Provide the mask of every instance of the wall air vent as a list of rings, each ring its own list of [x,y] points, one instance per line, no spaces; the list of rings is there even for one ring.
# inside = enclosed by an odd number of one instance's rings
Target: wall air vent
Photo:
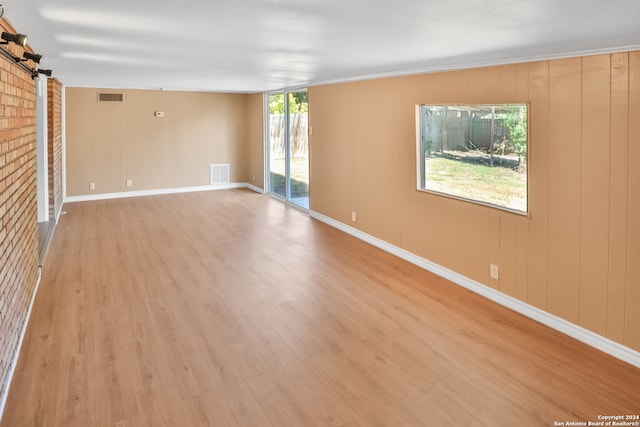
[[[124,100],[124,94],[122,93],[99,93],[99,102],[123,102]]]
[[[228,184],[230,179],[229,164],[211,164],[211,185],[215,185]]]

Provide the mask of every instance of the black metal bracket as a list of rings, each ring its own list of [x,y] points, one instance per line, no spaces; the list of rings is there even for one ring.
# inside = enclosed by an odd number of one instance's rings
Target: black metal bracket
[[[33,80],[39,74],[36,70],[31,68],[24,63],[19,57],[17,57],[12,53],[2,46],[0,46],[0,54],[11,60],[17,64],[21,68],[26,72],[31,75]]]

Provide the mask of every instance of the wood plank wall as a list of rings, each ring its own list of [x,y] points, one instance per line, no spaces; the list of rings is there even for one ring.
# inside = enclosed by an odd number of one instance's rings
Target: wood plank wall
[[[352,226],[636,350],[640,350],[640,200],[640,170],[633,159],[640,159],[640,51],[618,53],[314,87],[309,89],[311,125],[315,131],[311,139],[311,209]],[[414,105],[426,103],[496,103],[501,102],[530,102],[529,218],[481,206],[416,191]],[[489,279],[489,263],[500,265],[500,280]],[[351,211],[358,213],[358,223],[351,222]]]

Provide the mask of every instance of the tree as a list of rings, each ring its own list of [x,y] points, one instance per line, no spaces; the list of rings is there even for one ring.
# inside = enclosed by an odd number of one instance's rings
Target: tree
[[[284,94],[269,95],[269,110],[270,114],[284,114]]]
[[[308,112],[308,95],[306,91],[304,92],[289,92],[289,111],[291,114],[306,113]],[[269,95],[269,106],[270,114],[284,114],[284,94]]]
[[[506,116],[504,123],[509,130],[509,141],[518,155],[519,159],[519,163],[522,168],[523,160],[526,161],[527,157],[527,123],[526,108],[519,106],[511,106]]]
[[[296,92],[290,93],[290,100],[289,98],[290,106],[290,113],[303,113],[308,112],[308,93],[305,91],[301,92]]]

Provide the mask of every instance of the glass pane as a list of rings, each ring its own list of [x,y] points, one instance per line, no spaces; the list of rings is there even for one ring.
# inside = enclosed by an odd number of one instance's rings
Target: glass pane
[[[284,94],[274,94],[269,96],[269,124],[270,128],[269,139],[269,166],[270,170],[269,185],[269,191],[282,197],[286,197],[286,183],[285,179],[286,173],[286,145],[284,103]]]
[[[307,209],[309,208],[309,170],[308,127],[308,100],[306,91],[292,92],[288,93],[289,115],[290,149],[290,200],[291,202]]]
[[[527,213],[527,163],[528,153],[527,130],[527,104],[497,104],[495,105],[422,105],[421,110],[421,143],[420,176],[422,189],[495,206],[522,213]]]

